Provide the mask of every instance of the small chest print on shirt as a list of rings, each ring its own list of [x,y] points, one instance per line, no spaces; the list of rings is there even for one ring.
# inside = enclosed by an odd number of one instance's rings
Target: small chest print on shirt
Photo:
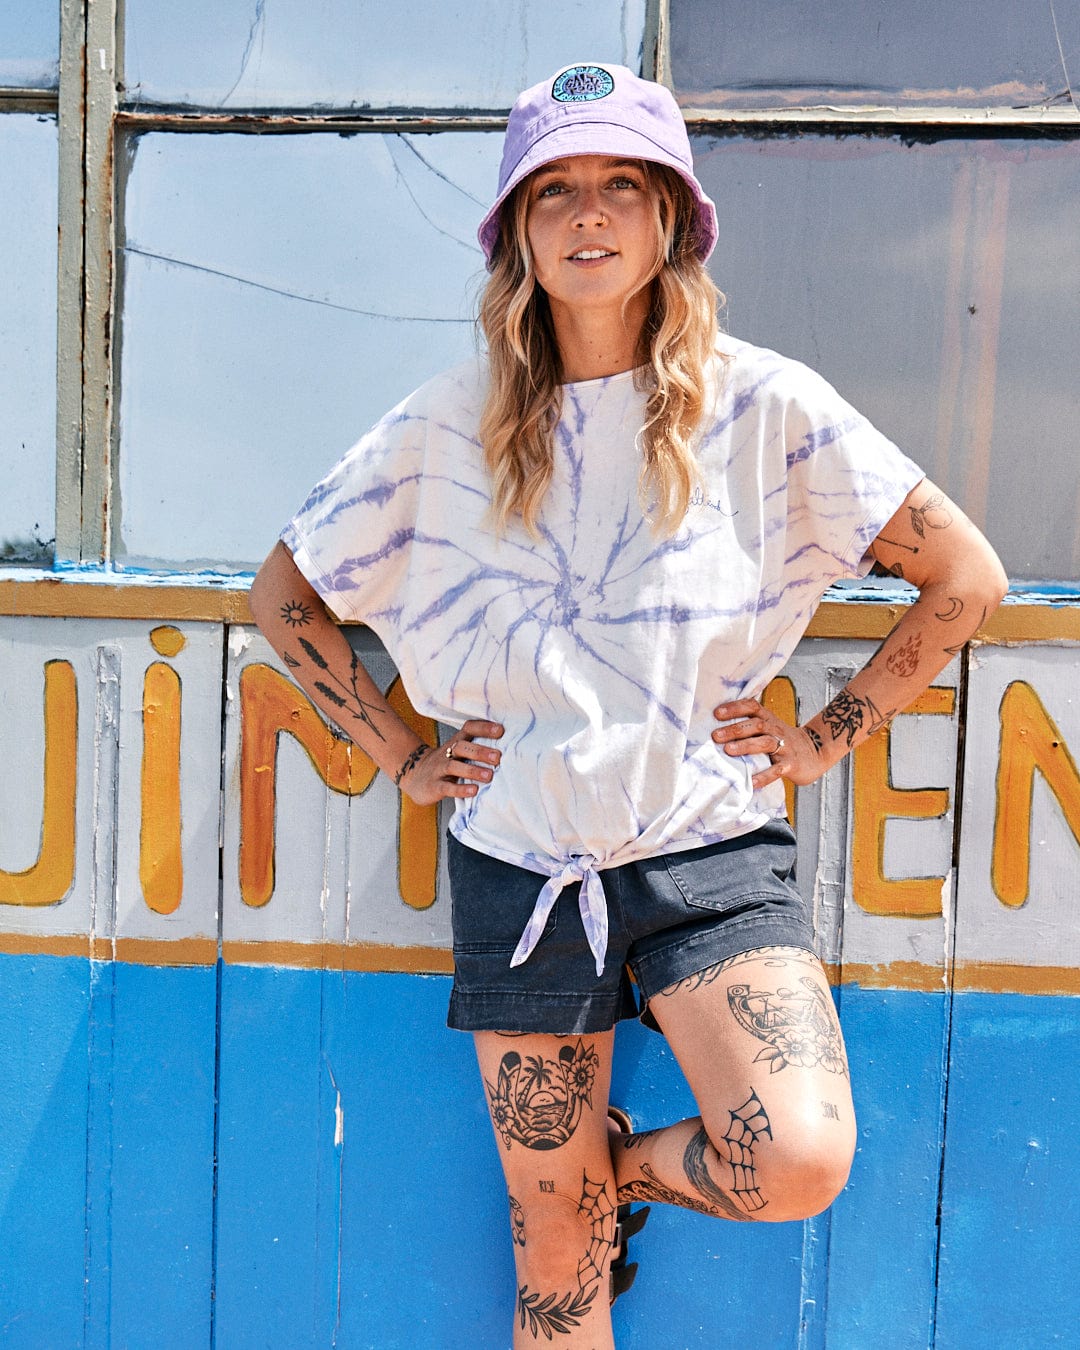
[[[688,507],[705,507],[731,518],[737,515],[737,511],[727,511],[723,505],[708,498],[700,486],[695,487],[688,500]]]

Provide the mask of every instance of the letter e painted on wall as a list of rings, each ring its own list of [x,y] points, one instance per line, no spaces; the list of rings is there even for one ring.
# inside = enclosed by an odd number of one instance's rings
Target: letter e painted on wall
[[[941,915],[944,877],[887,878],[884,873],[884,853],[887,821],[891,818],[932,819],[946,814],[950,795],[947,789],[896,789],[891,779],[891,729],[887,726],[865,741],[854,753],[853,776],[852,873],[853,897],[860,908],[872,914],[914,918],[932,918]],[[955,690],[951,687],[931,686],[905,710],[905,714],[952,714],[955,706]]]
[[[991,874],[994,893],[1006,906],[1019,907],[1027,901],[1029,891],[1032,818],[1035,772],[1040,772],[1055,798],[1074,839],[1080,844],[1080,772],[1058,728],[1033,688],[1026,681],[1015,681],[1007,686],[1000,705],[1000,739]]]

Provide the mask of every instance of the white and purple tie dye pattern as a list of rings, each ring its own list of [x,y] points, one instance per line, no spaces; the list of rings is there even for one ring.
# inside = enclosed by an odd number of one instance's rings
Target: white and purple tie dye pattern
[[[725,336],[713,372],[715,398],[698,446],[701,479],[686,519],[672,538],[656,538],[642,514],[638,494],[643,396],[630,373],[566,386],[552,482],[535,541],[515,524],[500,539],[486,520],[490,494],[476,431],[487,377],[482,363],[471,362],[433,379],[386,416],[315,489],[282,536],[300,568],[339,619],[369,623],[392,652],[416,710],[456,727],[471,717],[503,723],[502,767],[474,798],[457,802],[450,829],[463,844],[549,877],[513,961],[527,959],[563,886],[582,879],[580,908],[590,946],[601,969],[608,925],[600,873],[609,867],[746,833],[785,809],[781,785],[755,792],[750,777],[764,761],[728,757],[709,739],[718,702],[758,694],[787,661],[828,584],[858,571],[871,541],[924,475],[807,367]]]

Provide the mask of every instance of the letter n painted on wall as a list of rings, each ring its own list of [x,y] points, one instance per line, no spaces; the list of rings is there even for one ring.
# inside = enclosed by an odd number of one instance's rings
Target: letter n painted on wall
[[[267,664],[254,663],[245,667],[239,678],[241,727],[240,781],[240,892],[245,905],[262,906],[270,900],[274,889],[274,825],[277,806],[276,767],[278,737],[284,732],[299,742],[323,783],[333,791],[357,797],[368,791],[379,769],[352,741],[336,736],[317,710],[291,680]],[[438,813],[436,807],[419,807],[403,795],[399,812],[398,881],[402,900],[414,908],[426,908],[434,902],[438,849]],[[436,743],[436,725],[412,709],[397,678],[386,693],[392,708],[429,744]]]

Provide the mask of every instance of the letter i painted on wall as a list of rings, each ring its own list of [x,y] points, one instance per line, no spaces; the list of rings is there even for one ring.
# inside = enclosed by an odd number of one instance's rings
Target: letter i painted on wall
[[[141,781],[140,881],[144,900],[150,909],[161,914],[172,914],[180,904],[183,889],[180,772],[182,694],[179,674],[167,663],[159,661],[148,666],[144,678],[142,708],[143,742]],[[160,655],[175,658],[187,643],[182,633],[172,626],[159,626],[150,633],[151,644]]]

